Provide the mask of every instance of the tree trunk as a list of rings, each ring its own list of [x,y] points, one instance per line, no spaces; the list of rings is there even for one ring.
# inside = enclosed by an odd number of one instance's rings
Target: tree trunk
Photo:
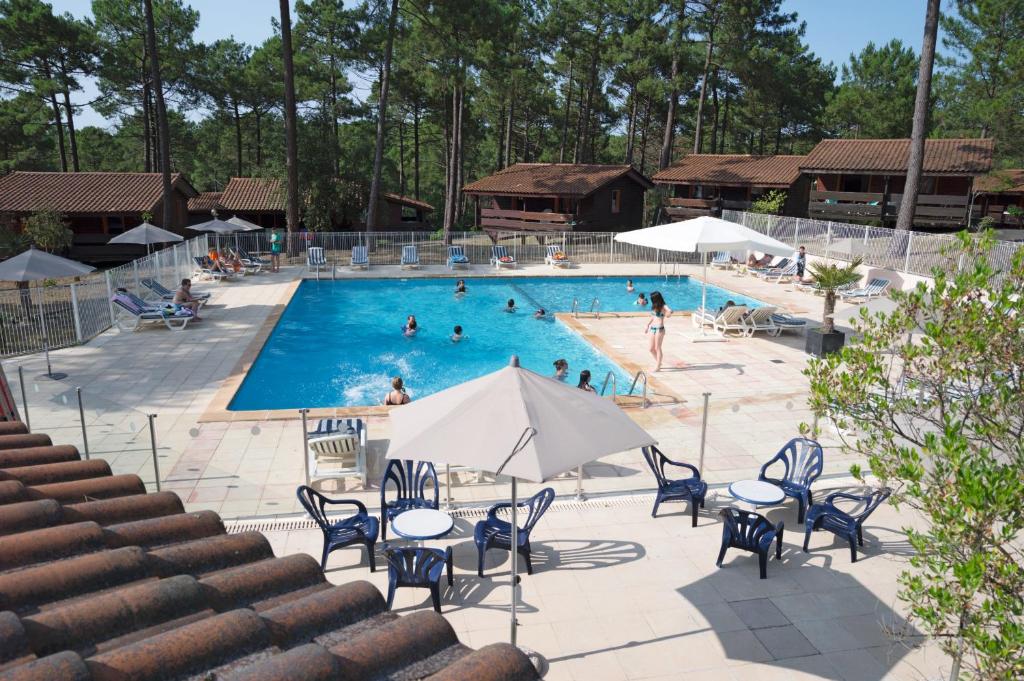
[[[707,93],[707,85],[713,52],[714,46],[714,23],[709,28],[705,59],[701,81],[701,85],[697,109],[694,142],[694,153],[701,153],[702,146],[703,126],[703,111]]]
[[[824,291],[824,307],[822,333],[831,333],[834,329],[834,315],[836,300],[836,293],[834,289]]]
[[[896,225],[896,230],[908,230],[912,227],[921,180],[930,90],[934,61],[940,6],[940,0],[928,0],[916,95],[906,181]]]
[[[678,106],[679,92],[679,55],[681,51],[685,32],[685,16],[686,2],[681,2],[676,28],[675,42],[671,62],[669,96],[661,153],[659,159],[659,169],[663,169],[671,165],[676,119],[676,110]]]
[[[584,160],[579,152],[581,148],[586,151],[589,146],[592,150],[592,114],[594,96],[597,88],[597,76],[598,56],[602,26],[595,27],[589,76],[585,109],[586,115],[581,121],[583,126],[581,143],[578,145],[575,163]],[[593,161],[592,154],[587,160]]]
[[[73,172],[80,172],[80,167],[76,136],[74,124],[73,109],[70,99],[70,94],[68,84],[68,77],[66,64],[63,52],[59,53],[60,62],[63,99],[66,117]]]
[[[143,59],[143,65],[142,80],[143,84],[142,101],[142,106],[144,149],[144,155],[145,159],[144,163],[145,173],[153,172],[153,163],[151,142],[152,140],[151,129],[149,76],[146,72],[146,66],[148,62],[148,54],[144,52]]]
[[[711,139],[710,144],[712,154],[718,146],[719,122],[720,111],[718,93],[719,69],[716,68],[711,92],[713,113],[712,124]]]
[[[287,190],[286,213],[287,231],[292,232],[297,231],[299,220],[299,191],[297,137],[297,122],[294,71],[289,0],[279,0],[281,30],[285,104],[284,113],[286,136],[286,156]],[[289,238],[290,250],[292,242]]]
[[[513,79],[510,91],[509,104],[506,113],[506,118],[504,124],[504,135],[502,168],[506,168],[511,165],[512,153],[514,117],[515,113],[515,82]]]
[[[235,125],[236,149],[236,171],[238,177],[243,177],[242,143],[242,137],[241,122],[238,103],[233,101],[233,114]]]
[[[63,172],[68,172],[67,156],[65,146],[64,134],[60,111],[55,93],[52,90],[49,97],[51,105],[60,155],[61,168]]]
[[[647,97],[645,104],[645,109],[643,119],[643,123],[641,131],[639,172],[646,175],[645,171],[647,147],[648,131],[650,120],[651,98]]]
[[[367,214],[367,231],[373,232],[376,228],[377,210],[377,204],[379,199],[385,132],[385,123],[390,82],[390,76],[395,30],[399,6],[399,0],[391,0],[391,4],[386,42],[383,68],[381,76],[376,137],[373,168]]]
[[[724,154],[725,152],[728,121],[729,107],[729,91],[726,89],[724,97],[723,114],[722,127],[720,137],[720,144],[718,152],[720,154]]]
[[[334,42],[334,38],[333,33],[330,33],[328,39],[330,43],[332,51],[330,58],[330,100],[331,116],[333,137],[332,156],[334,159],[334,171],[336,176],[340,176],[340,167],[341,161],[340,148],[340,138],[337,105],[337,79],[335,59],[333,52]]]
[[[256,156],[255,163],[258,169],[262,167],[262,151],[261,128],[261,122],[262,114],[258,109],[254,110],[255,124],[255,146]]]
[[[399,119],[398,126],[399,152],[399,193],[405,196],[407,183],[405,155],[405,122],[403,113],[402,118]]]
[[[453,87],[452,104],[451,146],[449,159],[448,182],[443,226],[445,243],[450,243],[450,234],[458,216],[458,204],[460,196],[461,154],[462,104],[462,82],[457,80]]]
[[[780,151],[782,136],[782,130],[784,123],[784,107],[780,104],[778,115],[778,119],[773,153],[777,155]]]
[[[420,199],[420,113],[419,104],[417,103],[413,116],[413,121],[414,169],[414,198]]]
[[[162,179],[162,227],[169,230],[173,229],[174,215],[173,190],[171,180],[171,162],[169,144],[169,127],[163,94],[158,54],[156,46],[156,35],[153,15],[152,0],[144,0],[144,9],[146,18],[148,50],[150,54],[150,63],[153,87],[155,98],[157,122],[159,133],[159,143]]]
[[[505,151],[506,137],[505,133],[506,125],[506,108],[503,100],[499,113],[499,117],[500,125],[497,138],[497,155],[495,161],[495,168],[500,169],[504,167],[503,163],[505,156]]]
[[[624,162],[632,165],[634,156],[634,146],[636,127],[638,112],[638,99],[635,87],[631,86],[629,95],[630,103],[628,123],[627,127],[626,146]]]
[[[567,140],[568,124],[570,113],[572,97],[573,67],[573,59],[570,57],[565,99],[565,104],[561,132],[561,138],[558,162],[563,164],[565,156]]]

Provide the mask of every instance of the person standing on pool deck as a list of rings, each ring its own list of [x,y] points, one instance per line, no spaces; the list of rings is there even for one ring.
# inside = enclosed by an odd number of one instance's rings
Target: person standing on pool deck
[[[796,273],[798,283],[803,281],[806,264],[806,254],[805,247],[801,245],[796,257]]]
[[[662,346],[666,330],[665,321],[672,313],[671,308],[666,304],[662,295],[658,290],[650,295],[651,307],[651,315],[645,328],[645,334],[650,332],[649,352],[656,361],[655,372],[660,371],[663,359],[663,353]]]
[[[392,390],[386,396],[383,401],[384,406],[397,406],[409,403],[412,400],[405,390],[402,378],[397,376],[392,379]]]
[[[271,257],[271,272],[280,272],[280,256],[282,249],[282,236],[277,229],[272,229],[270,237]]]

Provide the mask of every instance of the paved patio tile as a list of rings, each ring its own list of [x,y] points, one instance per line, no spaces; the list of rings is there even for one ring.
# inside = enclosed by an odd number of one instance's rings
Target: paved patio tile
[[[767,627],[778,627],[791,624],[784,614],[767,598],[728,602],[728,605],[745,625],[751,629],[755,629]]]
[[[774,659],[778,660],[819,654],[819,650],[803,635],[799,629],[792,625],[785,626],[760,628],[753,630],[754,635],[771,654]]]

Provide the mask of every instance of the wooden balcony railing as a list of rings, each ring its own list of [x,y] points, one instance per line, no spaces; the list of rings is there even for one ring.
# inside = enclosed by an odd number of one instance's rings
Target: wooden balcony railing
[[[677,221],[705,215],[711,215],[715,201],[708,199],[697,199],[677,198],[669,197],[664,200],[663,207],[664,214],[672,221]]]
[[[883,193],[812,191],[809,198],[808,213],[811,218],[831,220],[881,220],[883,216]],[[964,195],[947,195],[923,194],[918,197],[914,221],[915,225],[942,226],[955,226],[964,224],[967,212],[968,197]],[[902,194],[890,194],[884,210],[885,220],[895,220],[902,200]]]
[[[575,217],[573,214],[492,209],[480,209],[480,226],[484,228],[518,231],[536,232],[543,231],[568,231],[572,229],[572,223]]]

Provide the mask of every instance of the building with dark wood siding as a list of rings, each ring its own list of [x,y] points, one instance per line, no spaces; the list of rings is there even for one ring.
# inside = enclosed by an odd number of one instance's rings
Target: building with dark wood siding
[[[278,178],[232,177],[219,198],[217,211],[222,220],[236,216],[266,228],[285,228],[287,223],[285,215],[286,193],[283,183]],[[201,222],[211,218],[207,216],[194,222]]]
[[[801,165],[802,172],[810,176],[812,181],[808,211],[810,217],[838,221],[871,221],[886,224],[894,223],[898,214],[907,171],[910,139],[841,139],[822,141],[811,151]],[[968,223],[973,181],[992,169],[993,139],[930,139],[925,142],[923,174],[914,221],[915,226],[958,227]]]
[[[669,220],[679,220],[710,214],[721,209],[747,210],[761,196],[772,190],[784,191],[787,197],[782,214],[800,217],[806,216],[810,179],[801,174],[800,166],[805,156],[787,155],[758,156],[737,154],[690,154],[655,174],[652,179],[654,183],[670,187],[671,194],[663,200],[662,215]]]
[[[990,217],[995,221],[997,225],[1020,228],[1024,226],[1019,218],[1015,218],[1006,211],[1013,206],[1024,210],[1024,169],[1008,169],[993,172],[976,180],[974,184],[975,192],[979,195],[980,215]]]
[[[475,224],[492,234],[499,232],[618,231],[640,228],[643,223],[645,193],[654,184],[630,165],[518,163],[467,185],[462,192],[475,198]]]

